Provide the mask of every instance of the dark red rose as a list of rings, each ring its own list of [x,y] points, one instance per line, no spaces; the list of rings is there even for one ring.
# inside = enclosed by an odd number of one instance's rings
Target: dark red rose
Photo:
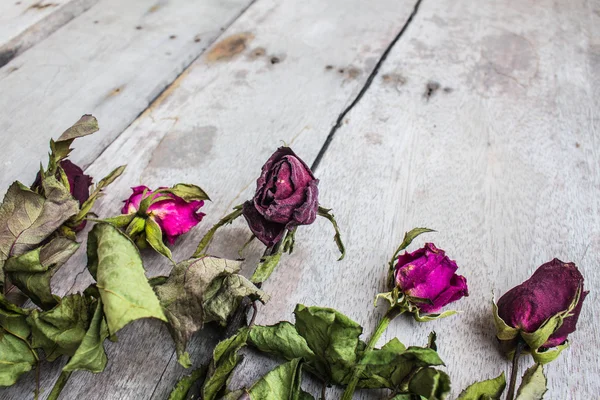
[[[66,174],[69,185],[69,189],[72,196],[79,202],[80,206],[88,199],[90,195],[89,188],[92,184],[92,177],[85,174],[81,168],[69,160],[62,160],[59,164]],[[35,180],[31,187],[33,189],[41,188],[41,176],[39,172],[38,173]],[[82,223],[72,229],[76,232],[83,230],[86,224],[85,219]],[[57,179],[59,179],[58,172],[57,173]]]
[[[509,326],[529,333],[535,332],[548,319],[568,309],[574,300],[579,289],[583,290],[584,279],[574,263],[564,263],[557,258],[540,266],[528,280],[510,290],[501,297],[497,304],[499,317]],[[582,292],[576,306],[569,316],[564,319],[562,326],[553,333],[542,347],[547,348],[558,346],[566,341],[568,335],[574,333],[584,299],[589,292]]]
[[[257,181],[257,188],[254,198],[244,204],[243,213],[251,230],[257,238],[267,246],[271,246],[280,241],[285,231],[299,225],[309,225],[316,219],[318,207],[318,181],[308,166],[288,147],[280,147],[269,159],[262,168],[262,172]]]

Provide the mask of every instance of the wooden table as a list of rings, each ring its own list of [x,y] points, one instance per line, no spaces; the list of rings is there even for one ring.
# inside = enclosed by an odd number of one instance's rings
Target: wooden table
[[[453,381],[453,398],[472,381],[493,377],[509,367],[495,345],[490,303],[493,291],[498,295],[526,279],[537,266],[555,257],[578,264],[590,290],[572,346],[547,368],[550,390],[545,399],[596,399],[600,393],[598,354],[600,339],[596,310],[600,271],[600,2],[592,0],[555,1],[379,0],[202,0],[52,0],[13,0],[0,3],[0,76],[1,188],[18,178],[29,183],[47,151],[47,139],[55,137],[86,112],[99,117],[101,132],[78,141],[72,159],[97,178],[123,162],[128,169],[95,207],[100,216],[115,215],[132,187],[142,183],[153,187],[188,181],[204,187],[212,197],[205,220],[173,248],[176,259],[187,258],[208,228],[232,207],[251,197],[261,165],[283,140],[310,164],[316,159],[322,204],[333,208],[349,251],[345,260],[338,262],[331,227],[323,220],[298,231],[296,248],[264,286],[273,299],[259,311],[258,324],[290,319],[295,303],[336,307],[371,331],[383,310],[373,308],[373,296],[384,289],[386,261],[407,229],[424,225],[440,232],[425,237],[446,250],[469,280],[470,296],[455,305],[465,312],[447,319],[421,324],[402,318],[392,323],[381,342],[396,336],[406,344],[423,344],[430,329],[438,332],[439,350]],[[177,363],[169,333],[159,321],[141,320],[123,329],[117,343],[106,343],[110,363],[103,374],[75,373],[65,389],[63,399],[164,399],[184,371]],[[53,279],[57,295],[82,290],[91,282],[82,250]],[[249,235],[241,220],[221,232],[213,252],[233,258]],[[251,383],[275,363],[250,352],[237,374],[239,384]],[[218,338],[214,328],[196,335],[189,346],[195,366],[205,362]],[[1,399],[32,399],[35,373],[29,373],[10,389],[0,389]],[[46,398],[63,365],[59,362],[42,365],[41,384]],[[148,276],[165,273],[170,267],[161,257],[145,254]],[[256,244],[247,250],[246,274],[256,262],[263,248]],[[383,393],[361,391],[357,399],[380,399]],[[308,380],[306,388],[317,394],[317,384]],[[336,399],[340,392],[331,387],[327,398]]]

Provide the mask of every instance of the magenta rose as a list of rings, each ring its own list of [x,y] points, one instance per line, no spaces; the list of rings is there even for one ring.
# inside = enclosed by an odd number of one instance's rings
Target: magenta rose
[[[308,166],[288,147],[280,147],[269,159],[262,168],[262,172],[257,181],[257,189],[253,199],[244,203],[243,213],[253,234],[267,246],[271,246],[280,241],[286,229],[291,229],[296,226],[311,224],[316,219],[318,208],[318,181]]]
[[[188,202],[181,198],[171,193],[154,193],[145,186],[132,187],[133,193],[128,200],[124,200],[125,204],[122,209],[122,214],[129,214],[138,212],[142,199],[151,196],[166,196],[170,198],[155,202],[149,206],[146,212],[147,216],[154,219],[158,224],[169,243],[173,244],[177,237],[187,232],[201,221],[205,214],[198,211],[204,205],[204,201],[200,200],[196,200]],[[162,187],[158,189],[167,189]]]
[[[556,258],[551,261],[540,266],[528,280],[510,290],[501,297],[497,304],[499,317],[509,326],[529,333],[535,332],[548,319],[568,309],[575,299],[579,289],[583,290],[584,279],[574,263],[564,263]],[[583,302],[588,292],[582,292],[580,298],[571,315],[565,318],[562,325],[547,340],[542,347],[547,348],[554,347],[564,343],[569,335],[576,330],[576,326]]]
[[[427,300],[426,302],[415,301],[419,310],[425,313],[434,313],[446,305],[468,295],[468,290],[466,278],[455,273],[458,268],[457,264],[446,256],[444,251],[438,248],[432,243],[426,243],[424,247],[413,252],[398,256],[395,271],[395,282],[400,291],[410,297]]]

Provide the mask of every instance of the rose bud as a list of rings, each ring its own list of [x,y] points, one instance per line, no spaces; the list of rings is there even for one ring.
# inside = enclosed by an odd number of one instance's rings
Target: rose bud
[[[142,200],[148,197],[152,196],[156,198],[159,196],[168,198],[159,200],[150,204],[144,215],[156,221],[162,230],[163,234],[170,244],[173,244],[177,237],[187,232],[201,221],[205,214],[197,211],[204,205],[204,201],[200,200],[187,201],[182,198],[171,193],[154,193],[145,186],[138,186],[132,188],[133,193],[128,200],[124,200],[125,204],[121,210],[122,214],[130,214],[138,212]],[[158,189],[168,189],[162,187]]]
[[[85,174],[81,168],[69,160],[62,160],[59,165],[64,171],[68,181],[71,195],[82,205],[89,197],[89,188],[92,183],[92,177]],[[31,187],[33,189],[41,187],[41,176],[39,172],[38,173],[35,180]],[[57,172],[57,179],[59,178]]]
[[[66,176],[69,184],[69,190],[72,196],[79,202],[80,206],[88,199],[90,195],[89,188],[92,184],[92,177],[85,174],[81,168],[69,160],[62,160],[59,164]],[[41,175],[39,171],[35,180],[31,187],[32,191],[41,187]],[[84,229],[86,225],[86,221],[85,220],[76,226],[71,228],[73,231],[78,232]],[[56,176],[59,180],[59,174],[57,171]]]
[[[551,261],[540,266],[529,279],[505,293],[499,300],[496,306],[496,321],[499,329],[498,338],[504,342],[505,348],[510,353],[516,346],[515,341],[523,340],[529,348],[525,351],[533,350],[534,356],[538,362],[548,362],[555,358],[562,348],[544,358],[543,354],[548,349],[566,344],[568,335],[576,331],[576,326],[583,302],[588,292],[583,291],[584,278],[574,263],[564,263],[556,258]]]
[[[286,229],[290,230],[296,226],[311,224],[316,219],[318,208],[318,181],[304,161],[297,157],[289,147],[280,147],[269,159],[262,168],[262,172],[257,181],[257,189],[253,199],[244,203],[243,213],[253,234],[267,246],[271,246],[280,241]]]
[[[413,252],[398,256],[395,268],[395,283],[397,287],[420,312],[428,313],[434,313],[446,305],[468,295],[468,290],[466,278],[455,273],[458,268],[456,262],[448,258],[443,250],[439,249],[432,243],[426,243],[424,247]]]

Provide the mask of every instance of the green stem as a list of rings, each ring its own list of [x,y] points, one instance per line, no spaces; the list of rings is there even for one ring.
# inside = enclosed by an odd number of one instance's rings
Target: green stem
[[[221,227],[229,223],[231,223],[237,218],[242,215],[242,206],[238,206],[234,208],[234,211],[224,217],[215,224],[205,235],[201,240],[195,252],[192,256],[192,258],[196,258],[200,256],[205,253],[205,249],[209,246],[216,231]]]
[[[512,365],[511,377],[509,387],[507,394],[507,400],[513,400],[515,392],[517,375],[518,375],[518,361],[525,344],[525,343],[519,336],[517,343],[515,351],[513,356]]]
[[[379,322],[366,347],[363,354],[366,354],[374,349],[377,342],[389,325],[392,320],[404,311],[397,307],[391,307],[382,318]],[[362,360],[359,360],[353,372],[351,379],[346,388],[341,399],[344,400],[351,400],[356,389],[359,379],[365,368],[365,364],[362,364]]]
[[[59,377],[52,390],[47,399],[48,400],[58,400],[59,397],[61,392],[67,383],[72,372],[67,372],[63,371]]]

